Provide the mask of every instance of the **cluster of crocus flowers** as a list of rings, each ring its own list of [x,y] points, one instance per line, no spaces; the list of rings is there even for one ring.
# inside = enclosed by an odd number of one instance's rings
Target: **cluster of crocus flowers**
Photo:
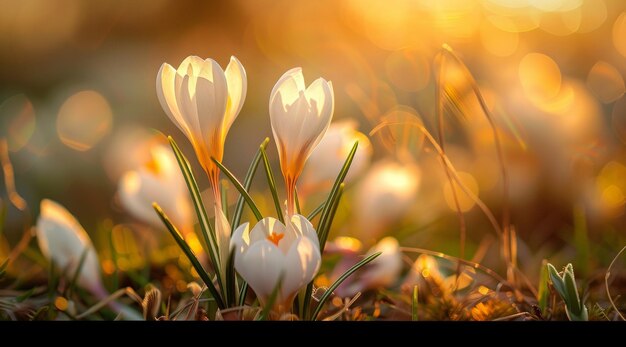
[[[279,154],[280,164],[287,188],[287,211],[285,224],[271,217],[263,219],[250,231],[247,223],[237,227],[231,238],[231,227],[223,211],[218,183],[219,179],[219,170],[212,159],[222,162],[226,134],[240,111],[246,95],[247,85],[245,70],[236,58],[232,57],[229,66],[223,71],[214,60],[190,56],[183,61],[176,70],[168,64],[163,64],[157,76],[157,94],[162,107],[170,118],[188,138],[212,185],[215,201],[215,230],[218,255],[214,265],[224,277],[227,271],[226,265],[232,249],[235,253],[235,269],[250,285],[262,303],[266,304],[270,294],[277,288],[278,296],[275,309],[287,312],[297,292],[313,280],[319,269],[321,261],[320,245],[315,229],[305,217],[295,213],[295,186],[307,159],[324,135],[330,124],[334,108],[334,97],[331,83],[321,78],[317,79],[306,89],[301,68],[295,68],[288,71],[278,80],[270,95],[269,111],[273,133]]]

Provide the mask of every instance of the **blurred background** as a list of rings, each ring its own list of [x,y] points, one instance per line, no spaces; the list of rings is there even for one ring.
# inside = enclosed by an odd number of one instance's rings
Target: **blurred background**
[[[471,82],[451,64],[439,65],[434,61],[444,42],[454,49],[472,73],[497,124],[510,182],[508,204],[519,242],[520,266],[535,275],[543,258],[552,257],[566,261],[576,260],[580,268],[591,269],[606,265],[626,241],[624,211],[626,200],[626,104],[624,78],[626,71],[626,2],[619,0],[387,0],[254,1],[202,2],[156,0],[122,1],[34,0],[0,2],[0,136],[6,138],[17,189],[36,217],[40,199],[49,198],[61,203],[76,216],[98,245],[107,242],[103,232],[124,225],[129,231],[144,223],[122,205],[118,191],[123,174],[150,162],[150,144],[172,134],[192,162],[202,188],[209,188],[187,141],[162,111],[155,93],[156,74],[163,61],[176,67],[187,55],[209,56],[225,67],[232,54],[247,68],[248,91],[245,103],[227,138],[224,163],[241,179],[260,142],[271,134],[268,111],[269,92],[281,74],[292,67],[301,66],[308,84],[320,76],[333,82],[336,104],[334,119],[349,121],[366,136],[384,119],[418,119],[436,138],[438,124],[435,118],[435,69],[439,67],[454,88],[445,119],[445,149],[463,182],[500,218],[503,206],[502,179],[491,128],[471,91]],[[459,224],[450,186],[437,156],[418,130],[406,127],[397,129],[393,142],[376,133],[370,137],[372,158],[364,159],[363,170],[351,181],[332,234],[354,236],[367,245],[388,234],[397,237],[401,244],[459,255]],[[467,219],[467,259],[496,240],[494,231],[474,201],[459,193],[459,203]],[[14,244],[20,237],[25,215],[8,203],[6,183],[0,195],[7,214],[5,225],[6,244]],[[254,196],[270,215],[274,208],[261,173],[253,186]],[[302,204],[308,212],[324,199],[326,192],[313,190]],[[279,173],[273,139],[268,150],[275,172]],[[238,197],[231,188],[231,203]]]

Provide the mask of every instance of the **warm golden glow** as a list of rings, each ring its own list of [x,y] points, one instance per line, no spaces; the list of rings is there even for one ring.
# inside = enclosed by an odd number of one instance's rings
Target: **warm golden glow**
[[[56,124],[59,138],[64,144],[73,149],[79,151],[86,151],[90,149],[100,141],[111,130],[113,119],[112,111],[108,102],[100,93],[90,90],[75,93],[64,102],[59,111]]]
[[[462,212],[467,212],[474,207],[475,203],[460,187],[456,181],[453,181],[459,207]],[[463,185],[476,196],[478,196],[479,188],[477,181],[471,174],[464,172],[457,172],[459,178]],[[447,180],[443,189],[446,203],[451,210],[456,211],[457,209],[452,189],[452,185]]]

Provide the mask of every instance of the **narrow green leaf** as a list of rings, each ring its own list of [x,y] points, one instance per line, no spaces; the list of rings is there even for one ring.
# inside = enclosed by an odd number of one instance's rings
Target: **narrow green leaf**
[[[214,230],[209,221],[204,204],[202,200],[198,186],[188,161],[172,137],[168,135],[168,139],[173,150],[186,183],[191,196],[201,229],[205,245],[205,250],[209,256],[214,268],[218,275],[218,280],[221,278],[219,272],[220,266],[219,261],[219,255],[217,243]]]
[[[227,182],[226,180],[222,180],[220,181],[221,201],[222,209],[227,220],[229,219],[228,208],[228,203],[227,199],[228,193],[228,187]]]
[[[244,198],[247,203],[258,221],[262,219],[263,217],[258,208],[249,194],[242,185],[237,179],[224,165],[214,158],[211,158],[231,182]]]
[[[271,192],[277,215],[279,220],[284,224],[284,218],[279,198],[273,173],[266,153],[265,149],[261,149],[262,157],[265,171],[268,182],[268,186]]]
[[[582,310],[580,299],[578,293],[574,275],[572,271],[564,271],[564,282],[567,293],[569,305],[571,311],[578,315]]]
[[[412,302],[412,321],[418,321],[418,285],[415,285],[413,289]]]
[[[356,141],[353,146],[346,160],[335,181],[327,199],[324,206],[318,225],[318,236],[320,236],[320,231],[325,229],[325,225],[329,223],[329,219],[332,208],[332,201],[335,201],[336,196],[339,192],[340,187],[343,183],[356,153],[358,146],[358,141]],[[320,238],[320,248],[322,251],[325,245],[321,242],[323,238]]]
[[[77,267],[73,274],[69,284],[67,292],[67,296],[70,297],[72,292],[73,292],[76,285],[76,283],[82,270],[86,257],[89,249],[86,246],[82,253]]]
[[[233,248],[229,255],[226,268],[226,292],[227,302],[229,307],[234,307],[236,300],[236,276],[234,262],[235,253]]]
[[[276,285],[273,290],[261,313],[258,318],[258,320],[267,320],[270,312],[278,296],[278,292],[280,291],[284,277],[284,273],[281,273],[281,274]]]
[[[566,292],[562,277],[561,277],[556,269],[552,264],[548,263],[547,268],[548,266],[548,270],[550,277],[551,281],[555,289],[561,297],[565,300]]]
[[[301,214],[301,210],[300,203],[298,195],[297,188],[294,191],[294,197],[296,208],[296,213]]]
[[[26,300],[32,296],[36,288],[34,287],[29,290],[15,297],[16,302],[20,303]]]
[[[325,224],[322,227],[320,231],[318,231],[320,239],[320,249],[323,253],[327,239],[338,207],[340,199],[343,193],[344,187],[344,183],[341,183],[337,192],[334,197],[334,199],[331,203],[331,207],[329,211],[328,217]]]
[[[540,278],[539,282],[537,298],[539,308],[543,314],[546,310],[549,297],[549,292],[548,287],[549,277],[547,264],[547,260],[543,259],[540,274]]]
[[[307,217],[308,220],[310,221],[318,215],[323,210],[325,206],[325,202],[322,202],[321,204],[312,211],[311,211]]]
[[[269,138],[265,138],[259,147],[249,167],[245,177],[243,185],[246,191],[249,191],[250,188],[259,163],[261,159],[261,150],[265,149],[270,140]],[[245,201],[243,195],[239,195],[233,216],[232,222],[231,224],[232,228],[236,228],[240,222]]]
[[[247,294],[248,287],[248,283],[244,281],[241,286],[240,288],[239,295],[239,299],[238,306],[243,306],[245,303],[245,301]]]
[[[326,291],[322,296],[316,308],[311,316],[313,320],[316,320],[319,313],[323,307],[326,301],[337,287],[350,276],[355,272],[372,261],[376,258],[382,254],[382,252],[377,252],[360,261],[349,269],[336,280]]]
[[[153,203],[153,207],[167,228],[167,229],[173,237],[178,245],[188,258],[192,265],[207,287],[220,309],[224,309],[225,305],[218,291],[214,285],[209,275],[200,263],[177,229],[171,222],[157,203]]]

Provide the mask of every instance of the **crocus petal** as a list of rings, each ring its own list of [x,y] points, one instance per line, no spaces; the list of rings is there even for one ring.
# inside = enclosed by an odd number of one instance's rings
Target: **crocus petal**
[[[285,230],[285,226],[278,220],[272,217],[266,217],[259,221],[253,228],[250,232],[250,242],[253,243],[258,242],[256,241],[266,240],[272,233],[283,234]]]
[[[235,261],[237,262],[238,259],[240,259],[239,254],[242,254],[247,251],[250,243],[249,234],[249,223],[246,222],[235,229],[232,235],[230,243],[230,247],[236,251]]]
[[[282,288],[284,297],[289,297],[293,295],[302,287],[311,281],[317,273],[321,264],[321,257],[318,245],[308,238],[301,237],[293,244],[286,257],[285,265],[286,273]]]
[[[299,92],[305,90],[304,78],[300,66],[289,70],[281,76],[273,88],[270,97],[270,105],[273,99],[279,95],[281,96],[283,104],[288,105],[292,104],[299,96]]]
[[[83,253],[86,252],[85,259],[83,263],[77,280],[79,285],[92,291],[102,290],[99,261],[95,250],[86,232],[73,215],[59,204],[47,199],[41,201],[40,215],[38,219],[36,228],[38,244],[44,256],[54,263],[57,268],[71,277],[76,271]]]
[[[276,286],[286,263],[285,255],[272,243],[266,240],[261,240],[251,245],[241,260],[236,262],[236,269],[240,274],[250,285],[256,294],[264,301],[269,297]]]
[[[164,63],[161,67],[157,75],[157,96],[162,107],[170,119],[183,133],[188,134],[190,131],[188,126],[180,113],[176,98],[175,82],[176,76],[176,70],[171,65]]]
[[[308,219],[301,215],[297,214],[292,216],[290,221],[293,226],[298,230],[301,235],[311,240],[314,245],[319,249],[319,241],[316,230]]]
[[[236,57],[232,56],[228,65],[224,72],[226,78],[228,90],[229,101],[227,105],[226,116],[224,123],[225,132],[228,130],[238,115],[243,105],[243,100],[245,100],[247,92],[247,79],[246,72],[243,66]]]
[[[217,133],[219,135],[217,140],[221,143],[218,145],[223,147],[221,136],[222,132],[222,125],[226,110],[228,94],[227,83],[224,73],[218,63],[211,59],[207,59],[205,63],[204,70],[209,70],[211,75],[211,79],[200,77],[196,86],[196,102],[198,109],[198,115],[202,115],[199,120],[199,124],[201,131],[203,140],[207,142],[207,146],[212,145],[208,141]]]

